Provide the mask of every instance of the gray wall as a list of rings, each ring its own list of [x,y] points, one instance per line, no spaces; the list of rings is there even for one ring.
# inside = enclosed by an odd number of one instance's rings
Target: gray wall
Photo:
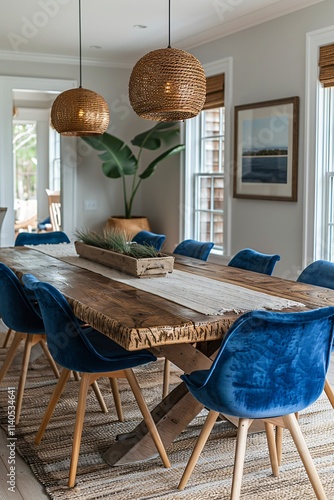
[[[331,25],[334,19],[334,0],[328,0],[316,5],[190,50],[204,65],[226,57],[233,57],[233,105],[237,105],[298,95],[300,99],[298,192],[298,203],[233,199],[232,207],[232,254],[244,247],[249,246],[262,251],[279,253],[282,258],[278,265],[276,274],[294,278],[291,270],[301,266],[303,213],[304,116],[305,94],[305,33]],[[109,180],[102,174],[99,160],[95,152],[88,152],[80,140],[78,144],[79,160],[77,171],[77,226],[101,229],[108,215],[123,214],[121,186],[120,181]],[[172,249],[179,240],[180,226],[180,171],[179,158],[174,158],[159,166],[155,175],[144,183],[136,203],[134,213],[148,215],[153,230],[167,234],[168,248]],[[142,129],[148,128],[153,124],[137,117],[128,104],[127,91],[130,69],[101,68],[84,66],[83,86],[94,90],[105,97],[111,109],[111,124],[108,130],[127,141]],[[1,75],[31,76],[78,79],[78,66],[2,61],[1,66]],[[84,199],[97,200],[97,210],[91,212],[83,211]]]

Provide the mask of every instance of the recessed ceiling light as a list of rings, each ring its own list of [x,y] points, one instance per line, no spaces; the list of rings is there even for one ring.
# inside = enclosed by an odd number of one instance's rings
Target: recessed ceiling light
[[[145,25],[139,24],[133,25],[134,28],[137,28],[144,29],[148,27]]]
[[[97,45],[92,45],[88,48],[93,49],[97,49],[95,50],[101,49],[101,46]]]

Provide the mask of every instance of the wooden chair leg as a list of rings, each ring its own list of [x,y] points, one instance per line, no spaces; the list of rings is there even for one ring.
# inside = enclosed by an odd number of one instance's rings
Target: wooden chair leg
[[[53,358],[50,353],[46,343],[44,339],[41,339],[40,342],[41,346],[48,361],[57,379],[60,376],[58,368]]]
[[[170,362],[166,357],[164,362],[163,381],[163,385],[162,398],[164,399],[167,395],[169,393],[170,375]]]
[[[289,430],[305,468],[308,476],[312,485],[314,491],[318,500],[326,500],[326,495],[317,472],[315,467],[311,456],[306,444],[304,437],[302,433],[297,419],[294,414],[290,414],[282,417],[285,425]]]
[[[73,374],[73,376],[76,381],[79,381],[80,380],[80,376],[78,372],[74,371],[72,372]]]
[[[9,328],[6,334],[6,336],[2,347],[5,348],[9,347],[8,346],[9,341],[12,333],[13,331],[13,330]]]
[[[15,423],[18,424],[20,419],[20,415],[22,407],[22,403],[27,374],[28,367],[30,358],[31,350],[34,343],[34,334],[27,334],[25,344],[22,362],[20,377],[18,386],[18,390],[16,398]]]
[[[118,387],[117,378],[109,378],[111,390],[112,390],[113,397],[117,414],[118,418],[120,422],[124,422],[124,418],[119,391]]]
[[[281,465],[282,453],[283,433],[283,428],[279,426],[276,426],[276,449],[278,465],[279,466]]]
[[[108,413],[108,409],[105,402],[100,390],[100,389],[96,381],[92,383],[91,386],[94,392],[99,403],[101,409],[103,413]]]
[[[191,475],[206,442],[217,419],[220,413],[211,410],[208,415],[206,420],[203,426],[199,436],[189,460],[179,483],[178,487],[179,491],[184,489]]]
[[[81,442],[82,431],[86,407],[86,402],[88,390],[91,383],[91,374],[87,373],[82,373],[81,375],[79,396],[78,401],[73,439],[72,450],[69,475],[68,486],[71,488],[75,486],[75,482],[80,448]]]
[[[26,339],[26,334],[23,334],[19,332],[15,332],[14,338],[8,351],[0,370],[0,383],[1,383],[7,372],[10,366],[17,351],[22,340]]]
[[[148,430],[150,433],[161,458],[163,463],[166,468],[170,468],[170,462],[167,455],[166,451],[151,414],[147,406],[142,394],[140,387],[134,374],[131,369],[126,369],[128,370],[124,370],[125,374],[139,407]]]
[[[277,450],[276,445],[277,443],[275,439],[275,433],[273,424],[271,424],[267,422],[265,422],[265,428],[268,446],[269,451],[270,459],[273,475],[278,478],[279,472],[278,463]]]
[[[326,380],[324,389],[327,396],[334,410],[334,394],[332,389],[327,379]]]
[[[238,500],[240,496],[241,486],[242,482],[243,470],[247,439],[248,429],[252,421],[252,420],[245,418],[240,418],[238,427],[234,466],[233,475],[231,495],[231,500]]]
[[[40,444],[42,438],[44,434],[46,428],[51,418],[56,405],[64,389],[68,379],[70,377],[71,371],[65,368],[63,368],[61,372],[60,377],[54,390],[52,394],[48,405],[41,423],[35,439],[35,444]]]

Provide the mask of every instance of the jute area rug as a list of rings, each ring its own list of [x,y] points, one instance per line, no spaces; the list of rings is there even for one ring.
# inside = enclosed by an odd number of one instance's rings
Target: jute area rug
[[[127,500],[162,499],[166,500],[229,499],[230,493],[236,431],[227,421],[221,421],[216,424],[185,490],[181,493],[176,489],[197,437],[207,414],[206,409],[195,419],[167,450],[173,467],[165,469],[158,457],[143,463],[112,468],[103,461],[102,454],[119,434],[131,431],[142,419],[125,380],[120,380],[119,384],[126,423],[118,423],[107,379],[99,383],[109,409],[109,414],[102,414],[93,392],[89,393],[75,489],[68,489],[67,483],[72,434],[78,391],[78,383],[72,379],[68,384],[40,445],[34,445],[34,439],[55,383],[56,382],[42,355],[30,366],[24,398],[21,420],[16,429],[16,450],[29,465],[51,499],[72,500],[108,499]],[[272,476],[264,433],[253,434],[248,437],[241,498],[249,500],[311,499],[315,497],[298,454],[287,431],[284,431],[283,456],[279,479]],[[300,416],[301,427],[325,489],[328,499],[334,499],[334,472],[333,463],[334,441],[334,411],[324,396]],[[162,379],[162,360],[135,370],[149,407],[153,407],[160,399]],[[0,386],[0,419],[2,427],[7,430],[7,387],[17,386],[18,372],[18,363],[15,364]],[[179,372],[174,369],[172,375],[172,384],[179,383]],[[0,364],[7,350],[0,348]]]

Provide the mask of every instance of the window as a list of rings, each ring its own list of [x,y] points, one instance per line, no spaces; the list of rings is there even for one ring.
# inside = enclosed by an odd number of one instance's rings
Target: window
[[[315,259],[322,259],[334,261],[334,166],[333,162],[334,154],[333,136],[334,132],[334,65],[332,64],[334,53],[334,44],[320,46],[319,51],[319,81],[317,85],[317,119],[316,142],[316,170],[315,174],[316,178],[315,187],[315,236],[314,247]]]
[[[225,132],[224,83],[224,74],[220,74],[207,78],[207,97],[204,109],[197,117],[189,121],[186,125],[186,154],[185,197],[187,209],[185,224],[185,237],[191,238],[202,241],[213,241],[215,244],[213,252],[224,254],[224,196]]]
[[[223,228],[224,182],[224,107],[219,107],[202,112],[199,117],[200,125],[199,129],[200,133],[198,145],[199,148],[200,160],[194,175],[194,191],[193,204],[194,218],[194,239],[202,241],[213,241],[215,244],[215,249],[223,252]]]

